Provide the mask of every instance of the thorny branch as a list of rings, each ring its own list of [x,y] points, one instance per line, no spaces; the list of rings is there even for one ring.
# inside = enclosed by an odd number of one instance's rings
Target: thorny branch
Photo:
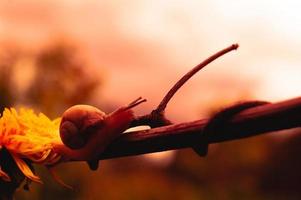
[[[99,159],[106,159],[126,156],[130,156],[176,149],[193,147],[201,142],[204,127],[206,126],[208,119],[194,121],[155,128],[148,130],[126,133],[122,135],[115,141],[100,155]],[[301,97],[277,103],[267,104],[245,110],[233,117],[219,130],[211,134],[208,139],[208,143],[215,143],[249,137],[273,131],[292,128],[301,127]]]
[[[208,144],[249,137],[268,132],[284,129],[299,127],[301,126],[301,97],[283,102],[271,104],[260,102],[250,102],[250,105],[254,104],[255,107],[243,105],[234,106],[224,113],[238,108],[238,112],[233,112],[232,116],[230,115],[224,120],[220,127],[215,127],[214,132],[205,133],[204,129],[206,129],[208,124],[212,125],[212,119],[206,119],[171,125],[172,124],[165,116],[165,109],[168,103],[181,86],[189,80],[192,76],[211,62],[221,56],[229,52],[238,48],[238,44],[234,44],[211,56],[184,75],[170,90],[163,99],[157,108],[147,115],[138,117],[132,122],[131,127],[139,125],[149,125],[153,129],[127,133],[122,135],[118,138],[110,145],[106,149],[99,157],[100,160],[125,156],[130,156],[176,149],[191,147],[200,155],[206,156]],[[249,109],[239,109],[245,106]]]

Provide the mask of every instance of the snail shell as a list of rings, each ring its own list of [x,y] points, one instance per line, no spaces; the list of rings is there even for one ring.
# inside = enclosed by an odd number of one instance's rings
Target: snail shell
[[[93,130],[101,128],[106,117],[106,114],[100,110],[92,106],[86,105],[78,105],[71,107],[64,112],[60,126],[60,136],[63,143],[68,147],[72,149],[79,149],[84,147],[88,140],[93,134],[94,132]]]

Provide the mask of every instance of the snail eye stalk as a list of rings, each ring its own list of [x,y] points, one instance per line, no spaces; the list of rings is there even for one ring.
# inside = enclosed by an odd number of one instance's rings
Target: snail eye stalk
[[[141,97],[140,97],[136,99],[125,107],[127,108],[124,109],[130,109],[137,106],[142,103],[147,101],[147,100]]]

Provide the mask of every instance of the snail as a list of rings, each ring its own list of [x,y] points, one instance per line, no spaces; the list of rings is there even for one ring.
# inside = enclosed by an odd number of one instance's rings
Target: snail
[[[70,160],[81,160],[88,161],[97,160],[98,157],[111,142],[128,128],[134,117],[132,108],[147,100],[140,97],[126,106],[121,107],[109,114],[107,114],[95,107],[87,105],[76,105],[69,108],[63,113],[60,125],[60,135],[63,145],[60,153]]]

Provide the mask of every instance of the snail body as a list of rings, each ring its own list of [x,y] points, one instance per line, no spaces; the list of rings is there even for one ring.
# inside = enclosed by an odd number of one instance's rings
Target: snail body
[[[59,150],[61,154],[65,155],[65,158],[72,160],[83,160],[87,161],[96,160],[97,158],[112,141],[127,129],[129,128],[129,124],[133,121],[134,115],[131,108],[147,100],[139,98],[126,106],[121,107],[109,114],[107,114],[95,107],[87,105],[76,105],[69,108],[63,113],[60,128],[60,135],[63,145]]]

